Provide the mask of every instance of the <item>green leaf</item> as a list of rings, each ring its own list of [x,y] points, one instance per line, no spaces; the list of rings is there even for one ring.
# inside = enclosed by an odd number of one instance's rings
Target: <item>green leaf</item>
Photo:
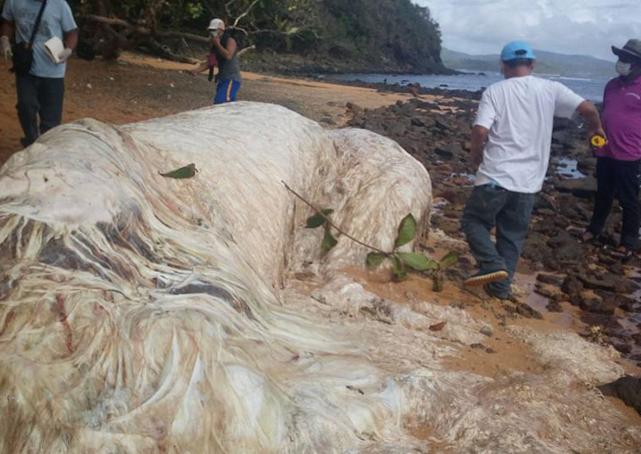
[[[386,258],[386,254],[376,252],[372,252],[367,255],[366,262],[367,267],[371,269],[374,269],[380,266]]]
[[[405,265],[417,271],[421,271],[434,270],[439,266],[437,262],[426,257],[425,255],[416,253],[404,253],[400,252],[396,254]]]
[[[415,238],[417,229],[417,222],[412,214],[408,214],[401,222],[399,226],[397,238],[395,244],[395,249],[400,247],[410,242]]]
[[[458,263],[459,259],[459,254],[455,252],[452,251],[448,253],[439,261],[439,265],[441,269],[446,269]]]
[[[335,211],[332,209],[324,209],[320,211],[322,214],[318,213],[308,218],[306,222],[306,228],[314,229],[319,227],[323,225],[327,222],[327,217]]]
[[[168,178],[181,179],[193,178],[198,171],[194,163],[191,164],[169,172],[165,173],[158,173],[162,176]]]
[[[317,228],[323,225],[327,222],[325,218],[321,215],[317,214],[308,218],[306,224],[306,228],[312,229]]]
[[[399,281],[404,280],[407,276],[407,272],[402,262],[399,257],[395,254],[394,256],[393,254],[393,263],[392,270],[395,280]]]
[[[326,229],[324,237],[321,245],[321,249],[323,254],[327,254],[330,250],[336,246],[338,242],[334,237],[329,229]]]

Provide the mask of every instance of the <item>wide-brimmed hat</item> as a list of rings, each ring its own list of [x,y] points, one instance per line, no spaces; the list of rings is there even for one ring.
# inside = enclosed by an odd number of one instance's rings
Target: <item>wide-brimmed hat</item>
[[[637,39],[630,39],[622,48],[618,48],[612,45],[612,52],[616,55],[620,57],[624,56],[631,57],[635,58],[641,61],[641,40]]]

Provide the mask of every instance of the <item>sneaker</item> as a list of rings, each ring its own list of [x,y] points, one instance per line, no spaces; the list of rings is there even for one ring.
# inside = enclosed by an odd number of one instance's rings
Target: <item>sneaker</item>
[[[464,283],[465,286],[480,286],[494,282],[501,281],[506,279],[510,276],[506,270],[497,270],[499,271],[485,272],[479,272],[465,280]]]

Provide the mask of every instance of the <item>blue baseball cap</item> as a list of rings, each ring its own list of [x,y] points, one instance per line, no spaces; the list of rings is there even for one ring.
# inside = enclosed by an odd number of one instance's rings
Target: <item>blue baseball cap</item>
[[[527,42],[521,41],[513,41],[505,45],[501,53],[501,60],[505,62],[518,59],[528,59],[535,60],[536,57],[532,48]]]

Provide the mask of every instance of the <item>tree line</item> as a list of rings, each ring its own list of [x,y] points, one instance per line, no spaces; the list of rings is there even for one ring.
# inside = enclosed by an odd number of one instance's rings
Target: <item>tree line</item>
[[[154,53],[176,59],[185,59],[183,51],[194,43],[206,44],[205,28],[212,17],[219,17],[234,27],[244,46],[254,45],[257,50],[299,54],[312,58],[319,56],[340,61],[366,61],[379,66],[402,71],[425,71],[442,67],[440,56],[441,38],[438,25],[433,19],[428,8],[419,6],[408,0],[68,0],[80,25],[83,45],[79,53],[100,54],[113,59],[123,49],[143,47]]]

